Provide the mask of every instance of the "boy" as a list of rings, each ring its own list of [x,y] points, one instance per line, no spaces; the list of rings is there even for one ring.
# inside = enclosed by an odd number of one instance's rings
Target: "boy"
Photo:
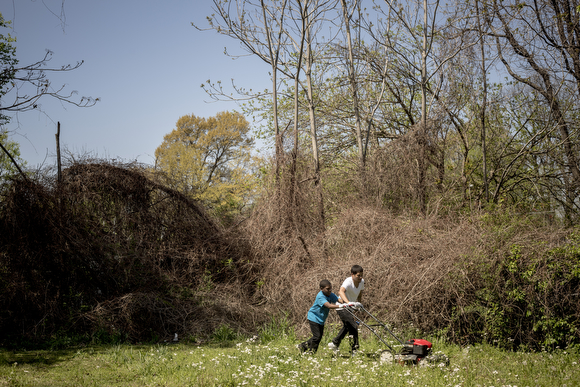
[[[332,291],[332,287],[330,281],[326,280],[321,280],[319,285],[320,290],[315,299],[314,303],[308,312],[307,317],[310,327],[312,333],[312,337],[298,346],[301,352],[310,351],[316,353],[324,331],[324,325],[330,309],[338,309],[342,307],[336,304],[338,298]]]
[[[360,265],[355,265],[351,267],[351,276],[346,278],[339,290],[339,294],[341,302],[346,303],[361,302],[362,292],[364,288],[363,269]],[[354,355],[359,347],[358,334],[358,328],[353,316],[348,310],[339,310],[337,312],[344,325],[337,335],[327,346],[337,352],[341,342],[347,333],[353,338],[351,348],[352,355]]]

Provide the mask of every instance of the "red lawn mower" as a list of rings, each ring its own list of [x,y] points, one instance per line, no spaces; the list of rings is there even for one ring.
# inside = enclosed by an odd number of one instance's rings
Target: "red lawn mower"
[[[372,332],[388,349],[381,352],[379,361],[387,363],[410,364],[420,365],[431,364],[442,365],[446,366],[449,365],[449,358],[445,355],[441,353],[433,353],[432,342],[422,339],[410,339],[404,342],[391,331],[384,323],[379,320],[367,310],[359,303],[352,303],[342,308],[352,314],[358,324],[364,326]],[[368,324],[355,314],[355,311],[359,311],[369,316],[375,323]],[[385,330],[399,343],[394,345],[387,342]],[[382,330],[376,328],[383,328]]]

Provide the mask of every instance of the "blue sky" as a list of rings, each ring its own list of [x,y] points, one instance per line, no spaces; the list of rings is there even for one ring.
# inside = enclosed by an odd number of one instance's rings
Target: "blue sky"
[[[88,153],[98,157],[154,164],[154,150],[163,142],[163,136],[171,131],[180,117],[187,114],[209,117],[221,111],[239,109],[234,102],[212,102],[200,85],[208,79],[229,85],[232,78],[241,86],[254,89],[269,88],[268,65],[252,57],[245,57],[234,60],[224,55],[224,46],[230,53],[243,54],[238,43],[213,31],[199,31],[191,25],[207,26],[206,17],[212,13],[212,0],[64,0],[45,0],[4,0],[0,5],[4,19],[13,21],[11,35],[16,38],[17,55],[21,65],[41,59],[48,48],[54,53],[50,65],[56,67],[84,60],[84,64],[75,71],[49,75],[54,88],[66,85],[65,91],[78,91],[78,96],[89,96],[101,99],[94,107],[80,108],[48,99],[41,100],[41,111],[31,111],[15,115],[7,128],[11,133],[11,139],[19,143],[22,157],[30,167],[55,163],[55,136],[58,120],[61,124],[61,147],[76,155]]]

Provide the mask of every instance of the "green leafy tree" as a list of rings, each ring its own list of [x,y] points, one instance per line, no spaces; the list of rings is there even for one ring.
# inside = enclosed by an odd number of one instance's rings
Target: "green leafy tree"
[[[3,181],[7,178],[19,172],[6,152],[0,150],[0,181]],[[0,131],[0,143],[15,160],[17,162],[21,165],[26,163],[20,159],[19,143],[9,140],[7,131]]]
[[[15,75],[15,67],[18,63],[16,56],[16,50],[13,44],[16,40],[8,34],[5,35],[0,32],[0,108],[2,105],[2,98],[6,93],[14,81]],[[16,160],[19,160],[20,153],[18,143],[9,140],[8,133],[4,130],[0,130],[0,143],[3,149],[0,150],[0,179],[4,180],[8,176],[16,172],[16,167],[12,162],[7,152]],[[5,20],[0,12],[0,28],[8,28],[11,23]],[[0,125],[6,124],[10,118],[1,113],[3,112],[0,109]]]
[[[0,102],[8,90],[8,86],[12,83],[15,76],[15,67],[18,63],[16,56],[16,48],[11,44],[15,42],[15,39],[8,34],[5,35],[0,32]],[[9,27],[11,23],[5,20],[0,12],[0,28],[4,29]],[[6,123],[9,119],[0,111],[0,125]]]
[[[251,201],[251,196],[256,186],[255,174],[251,172],[254,162],[251,153],[255,140],[249,135],[250,127],[243,115],[237,112],[220,112],[215,117],[205,118],[189,115],[182,116],[177,122],[176,129],[164,136],[164,141],[155,151],[156,167],[165,173],[175,188],[202,202],[219,215],[229,216],[239,211]]]

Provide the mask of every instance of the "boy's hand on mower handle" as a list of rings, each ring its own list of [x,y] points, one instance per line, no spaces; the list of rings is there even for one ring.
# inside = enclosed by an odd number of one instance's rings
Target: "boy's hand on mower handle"
[[[362,308],[362,304],[358,302],[349,302],[347,303],[337,304],[339,308],[338,309],[350,308],[357,309]]]

